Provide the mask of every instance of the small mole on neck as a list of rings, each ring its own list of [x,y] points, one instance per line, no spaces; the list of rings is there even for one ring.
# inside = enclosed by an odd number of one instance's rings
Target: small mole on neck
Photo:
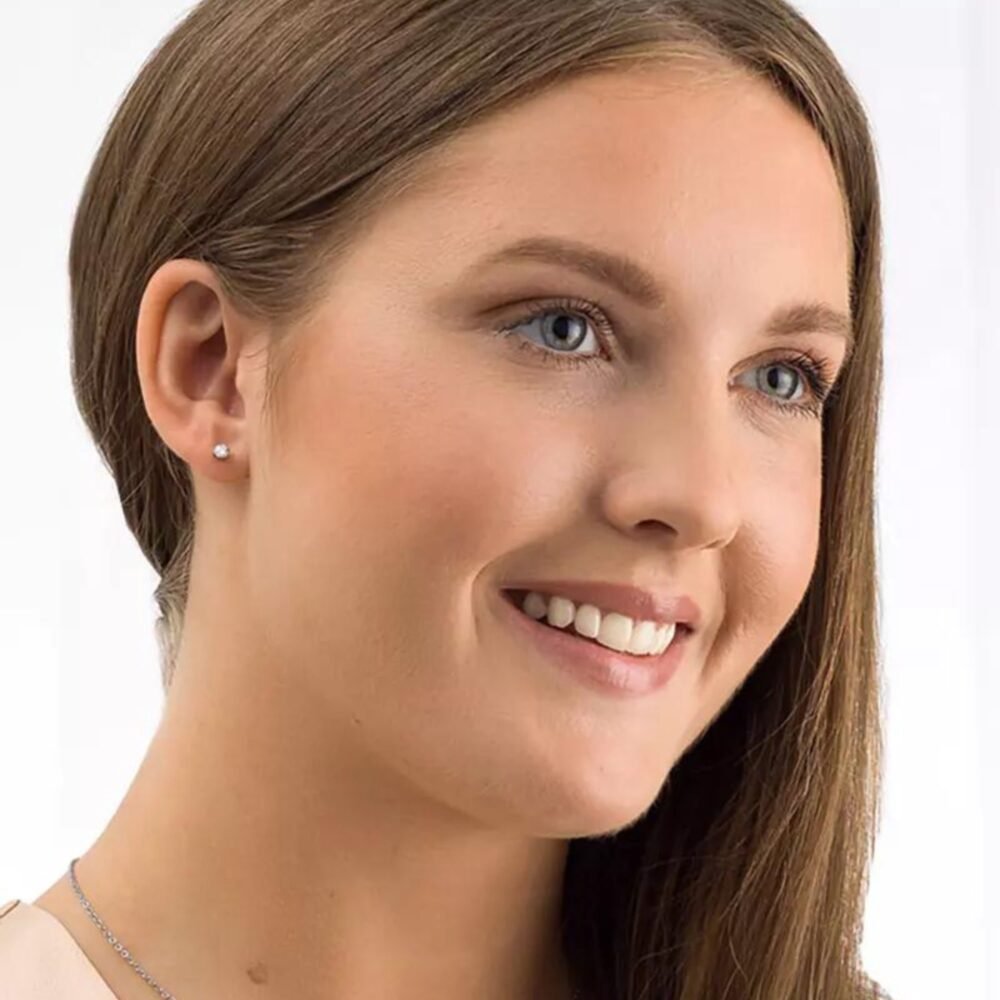
[[[247,975],[254,984],[266,984],[268,980],[268,971],[266,965],[260,961],[247,969]]]

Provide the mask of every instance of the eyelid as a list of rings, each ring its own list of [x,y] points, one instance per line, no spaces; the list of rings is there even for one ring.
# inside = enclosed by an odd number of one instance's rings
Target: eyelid
[[[606,360],[613,362],[620,357],[618,327],[609,308],[596,298],[586,299],[570,296],[554,296],[531,299],[509,306],[510,311],[520,309],[513,319],[499,327],[499,331],[510,331],[534,318],[557,310],[581,314],[594,323],[596,336],[607,359],[598,354],[573,356],[570,352],[562,356],[543,348],[536,348],[543,353],[553,353],[551,360],[561,365],[596,363]],[[772,403],[779,410],[805,413],[816,407],[822,413],[839,391],[841,386],[840,379],[847,362],[839,367],[823,355],[804,348],[787,346],[772,348],[764,358],[756,360],[755,367],[783,364],[798,371],[805,384],[812,403]],[[525,341],[526,346],[532,347],[531,342]]]
[[[588,299],[571,296],[560,296],[556,295],[522,300],[502,309],[501,313],[513,312],[513,316],[502,328],[508,330],[527,321],[555,310],[563,310],[582,314],[594,322],[599,339],[612,359],[621,357],[622,337],[619,332],[622,328],[614,314],[614,310],[606,305],[596,295]],[[831,383],[835,382],[846,367],[846,358],[838,373],[836,365],[824,356],[798,346],[788,345],[765,349],[765,360],[757,360],[758,366],[773,356],[775,363],[788,361],[792,359],[805,361],[817,367]],[[584,356],[578,356],[579,360],[584,360]]]
[[[611,360],[617,360],[621,357],[620,338],[617,332],[619,327],[612,311],[597,298],[584,299],[572,296],[552,296],[523,300],[505,308],[500,312],[513,314],[511,319],[499,328],[507,330],[522,324],[529,319],[560,310],[582,314],[594,323],[597,338]],[[578,360],[585,360],[582,355]]]

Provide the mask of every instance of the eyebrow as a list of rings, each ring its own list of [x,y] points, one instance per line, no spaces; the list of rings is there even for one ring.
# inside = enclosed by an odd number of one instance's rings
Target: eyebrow
[[[480,261],[479,266],[483,267],[509,261],[530,260],[550,263],[574,270],[613,288],[648,309],[663,309],[668,303],[667,293],[654,276],[632,258],[580,242],[557,237],[537,236],[522,239],[492,252]],[[848,315],[823,302],[808,301],[788,304],[776,309],[765,325],[763,333],[769,336],[785,336],[808,332],[820,332],[839,336],[847,342],[848,355],[854,348],[854,325]]]

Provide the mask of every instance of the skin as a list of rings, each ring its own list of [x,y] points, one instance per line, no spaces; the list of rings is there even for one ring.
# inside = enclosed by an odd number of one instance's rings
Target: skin
[[[559,86],[468,130],[437,151],[419,185],[379,216],[334,277],[321,309],[295,332],[300,358],[288,372],[280,426],[262,420],[264,330],[234,309],[208,266],[177,259],[158,269],[145,290],[137,330],[137,360],[148,417],[194,474],[199,522],[184,642],[161,724],[120,807],[76,869],[98,912],[158,981],[179,996],[505,1000],[570,996],[557,933],[567,838],[610,833],[636,822],[652,804],[672,767],[728,702],[800,603],[816,563],[821,487],[821,420],[786,408],[812,391],[793,361],[806,350],[840,372],[846,341],[816,330],[776,339],[761,332],[773,308],[815,299],[848,311],[849,245],[835,172],[812,127],[762,83],[738,75],[701,80],[666,66],[600,74]],[[700,603],[704,620],[679,671],[665,688],[642,698],[609,698],[568,680],[497,615],[497,588],[522,576],[662,583]],[[518,261],[475,273],[479,257],[515,239],[540,234],[570,238],[634,257],[669,290],[665,307],[644,309],[596,280],[552,263]],[[599,361],[552,366],[516,342],[567,353],[530,318],[506,341],[489,330],[521,318],[525,303],[564,298],[605,303],[616,340],[608,357],[595,331],[567,352]],[[68,928],[119,998],[147,998],[149,989],[113,951],[76,901],[65,875],[36,901]],[[210,453],[216,441],[229,442],[234,457],[219,463]]]

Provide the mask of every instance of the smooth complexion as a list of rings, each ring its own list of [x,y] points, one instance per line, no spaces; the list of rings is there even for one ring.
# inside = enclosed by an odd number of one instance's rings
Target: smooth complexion
[[[765,332],[775,310],[804,301],[848,312],[850,247],[836,176],[824,146],[809,124],[764,84],[736,74],[703,79],[665,67],[603,73],[558,87],[472,128],[436,151],[414,190],[380,214],[330,280],[328,298],[296,335],[298,355],[283,389],[280,425],[261,420],[265,331],[233,308],[210,268],[189,259],[165,263],[147,284],[137,326],[137,362],[149,419],[194,474],[199,519],[188,615],[175,682],[151,747],[118,810],[78,865],[79,880],[100,913],[155,978],[182,1000],[275,996],[312,1000],[503,1000],[569,996],[557,937],[566,838],[609,833],[637,821],[653,802],[672,766],[725,706],[801,602],[815,565],[821,490],[821,418],[800,358],[810,356],[835,378],[846,361],[846,338],[819,326],[780,335]],[[495,614],[492,595],[507,581],[528,576],[665,584],[698,600],[706,622],[670,684],[644,698],[615,699],[555,682],[552,666]],[[605,279],[531,253],[485,262],[512,244],[544,237],[632,258],[663,293],[643,305]],[[90,924],[63,877],[37,901],[70,929],[119,998],[145,1000],[149,990]],[[211,457],[218,440],[234,449],[226,464]],[[570,331],[564,348],[551,330]]]

